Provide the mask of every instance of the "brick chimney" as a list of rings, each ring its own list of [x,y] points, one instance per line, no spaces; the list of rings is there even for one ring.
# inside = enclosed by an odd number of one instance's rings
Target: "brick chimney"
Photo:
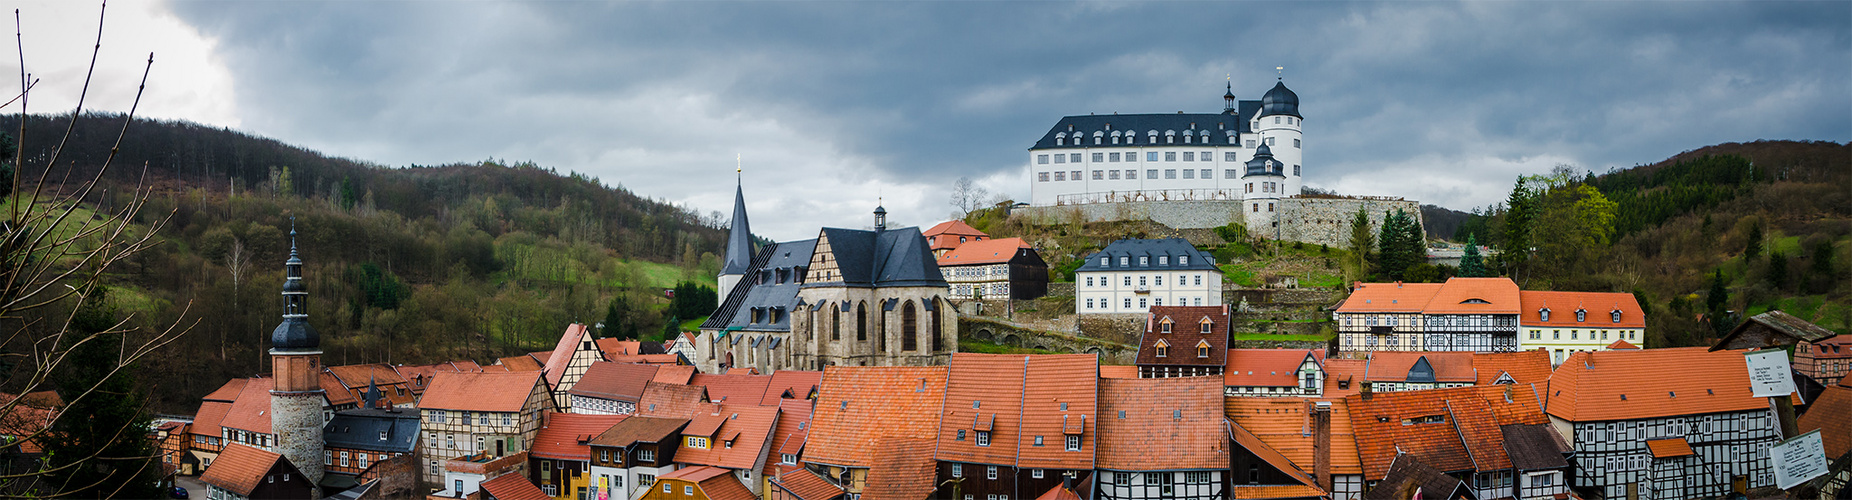
[[[1312,402],[1313,407],[1312,418],[1314,441],[1314,474],[1319,487],[1328,491],[1333,491],[1332,476],[1330,466],[1332,441],[1330,417],[1331,403],[1327,401]]]

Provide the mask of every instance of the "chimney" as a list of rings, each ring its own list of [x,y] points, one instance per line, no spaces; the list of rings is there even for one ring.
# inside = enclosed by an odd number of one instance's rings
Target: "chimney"
[[[1398,281],[1395,282],[1395,284],[1398,289],[1401,288],[1402,288],[1402,282],[1398,280]]]
[[[1314,431],[1314,474],[1319,487],[1328,491],[1333,491],[1332,474],[1330,468],[1332,439],[1331,432],[1330,417],[1331,403],[1327,401],[1313,402],[1313,411],[1312,418]]]
[[[1361,384],[1360,393],[1361,399],[1365,401],[1370,401],[1373,395],[1371,387],[1367,380]]]

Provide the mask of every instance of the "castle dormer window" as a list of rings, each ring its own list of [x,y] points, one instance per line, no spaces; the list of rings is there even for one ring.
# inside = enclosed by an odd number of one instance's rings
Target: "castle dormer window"
[[[1149,266],[1149,256],[1141,256],[1139,259],[1139,263],[1138,265],[1142,267]]]
[[[1622,314],[1620,310],[1616,309],[1616,310],[1611,311],[1612,322],[1617,323],[1621,322]]]
[[[1181,266],[1185,266],[1189,265],[1189,258],[1186,254],[1182,256],[1179,256],[1178,264]]]
[[[1576,318],[1577,322],[1582,322],[1586,321],[1586,310],[1578,309],[1576,312]]]
[[[1543,308],[1539,310],[1540,321],[1546,322],[1550,321],[1550,309],[1546,308]]]
[[[1168,256],[1159,256],[1159,265],[1161,266],[1168,265]]]

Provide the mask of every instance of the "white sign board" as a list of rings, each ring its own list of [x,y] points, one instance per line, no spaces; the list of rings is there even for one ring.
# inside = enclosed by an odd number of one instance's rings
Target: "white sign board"
[[[1782,349],[1764,349],[1745,353],[1746,361],[1754,397],[1786,397],[1796,392],[1786,351]]]
[[[1827,466],[1822,438],[1818,429],[1779,443],[1770,449],[1770,458],[1775,470],[1778,488],[1786,490],[1827,473]]]

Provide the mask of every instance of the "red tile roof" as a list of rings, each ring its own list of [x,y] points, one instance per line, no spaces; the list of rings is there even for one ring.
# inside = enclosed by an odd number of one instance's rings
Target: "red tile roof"
[[[638,403],[637,414],[645,416],[692,419],[695,413],[707,405],[706,389],[701,386],[666,384],[652,381],[647,383],[641,399]]]
[[[950,362],[940,427],[937,437],[936,460],[1010,466],[1016,466],[1021,423],[1026,355],[955,353]],[[981,431],[989,432],[988,445],[979,445],[975,433]],[[970,434],[960,441],[957,435],[960,430]]]
[[[603,446],[628,447],[637,442],[673,444],[674,436],[691,421],[683,418],[663,418],[634,415],[616,424],[592,439],[592,443]]]
[[[235,378],[229,380],[219,388],[201,399],[213,401],[234,402],[250,379],[242,378]]]
[[[1767,409],[1767,399],[1752,396],[1743,349],[1709,352],[1704,346],[1630,351],[1587,351],[1573,353],[1552,373],[1546,407],[1547,414],[1574,422],[1627,420],[1762,409]]]
[[[615,356],[623,356],[640,355],[645,354],[642,350],[642,341],[616,338],[602,338],[595,341],[596,346],[606,357]]]
[[[1387,473],[1398,452],[1407,453],[1443,472],[1471,470],[1487,471],[1510,468],[1511,462],[1505,449],[1500,424],[1543,424],[1548,422],[1532,402],[1536,397],[1533,392],[1506,386],[1470,387],[1377,393],[1367,400],[1361,394],[1348,397],[1357,434],[1357,442],[1366,480],[1380,480]]]
[[[280,455],[238,443],[230,443],[212,462],[212,466],[206,469],[200,476],[201,481],[224,489],[242,496],[249,496],[282,457]]]
[[[1092,354],[1062,354],[1058,355],[1030,355],[1023,380],[1020,454],[1016,466],[1023,468],[1066,469],[1090,470],[1094,468],[1097,438],[1099,381],[1097,356]],[[1065,440],[1066,435],[1080,435],[1081,446],[1079,451],[1066,451]],[[1041,447],[1034,444],[1035,436],[1043,436],[1044,443]]]
[[[1101,365],[1099,368],[1099,376],[1102,378],[1138,378],[1138,367],[1127,365]]]
[[[800,500],[830,500],[839,497],[845,493],[843,489],[802,467],[796,466],[780,466],[777,473],[774,477],[773,482],[787,491]],[[779,496],[767,494],[767,498],[779,498]]]
[[[520,412],[526,404],[528,397],[540,381],[540,372],[480,373],[454,372],[438,372],[418,404],[421,409],[500,412]]]
[[[773,474],[775,465],[780,462],[781,454],[798,454],[802,447],[808,434],[809,424],[813,411],[813,401],[804,399],[784,399],[779,406],[780,413],[770,441],[767,463],[764,473],[768,475]]]
[[[622,363],[647,364],[662,366],[673,365],[680,362],[680,357],[675,354],[647,354],[643,355],[606,355],[607,361]]]
[[[543,369],[543,364],[528,354],[501,358],[497,360],[497,364],[506,367],[507,370],[512,372],[539,371]]]
[[[683,365],[675,365],[671,366],[662,366],[653,381],[670,384],[687,385],[697,371],[695,367]]]
[[[1674,438],[1647,440],[1646,444],[1653,458],[1670,458],[1696,455],[1694,451],[1683,437]]]
[[[1224,366],[1226,362],[1226,351],[1230,320],[1228,306],[1155,306],[1149,308],[1145,329],[1141,336],[1135,363],[1140,366]],[[1156,349],[1160,343],[1167,347],[1166,357],[1156,356]],[[1169,321],[1172,327],[1170,333],[1162,333],[1162,323]],[[1207,347],[1207,357],[1198,357],[1198,347]],[[1205,320],[1210,321],[1208,333],[1201,331]]]
[[[1275,469],[1284,473],[1305,486],[1317,487],[1316,477],[1296,465],[1276,449],[1266,443],[1237,423],[1230,423],[1229,430],[1236,444],[1266,462]]]
[[[1581,328],[1645,328],[1644,314],[1634,295],[1626,293],[1550,291],[1521,291],[1520,296],[1521,307],[1519,321],[1522,326]],[[1541,318],[1541,310],[1546,308],[1552,311],[1548,322]],[[1619,322],[1614,322],[1610,312],[1618,309],[1622,314]],[[1586,311],[1583,321],[1577,321],[1575,313],[1579,308]]]
[[[17,450],[9,449],[11,445],[0,445],[0,453],[11,454],[15,451],[26,454],[36,454],[44,452],[41,441],[51,437],[46,430],[58,416],[57,410],[30,405],[22,400],[0,415],[0,435],[24,440],[19,442]],[[21,397],[6,393],[0,393],[0,406],[4,406]],[[47,432],[31,439],[24,438],[42,432]],[[208,402],[207,404],[216,404],[229,405],[229,403]]]
[[[921,233],[923,237],[927,237],[931,249],[935,250],[956,248],[963,243],[958,240],[958,236],[965,236],[969,238],[988,238],[987,234],[967,224],[961,220],[951,220],[934,225]],[[949,238],[934,238],[942,234],[952,236]]]
[[[646,384],[656,375],[659,367],[651,365],[610,363],[611,362],[593,362],[585,374],[568,392],[572,394],[611,400],[634,402],[640,401]]]
[[[944,401],[948,369],[944,367],[861,367],[829,366],[825,369],[803,459],[807,462],[853,467],[868,467],[875,465],[874,446],[879,439],[891,437],[932,440],[939,431],[941,406]]]
[[[602,415],[547,412],[545,420],[546,425],[539,429],[529,451],[533,457],[566,460],[587,461],[591,456],[589,444],[590,440],[604,433],[628,417],[628,415]]]
[[[223,437],[221,425],[224,418],[231,408],[233,403],[217,401],[203,401],[195,415],[194,421],[190,428],[190,433],[214,437]]]
[[[1472,358],[1472,366],[1476,373],[1478,385],[1490,385],[1499,379],[1502,374],[1509,374],[1515,384],[1526,384],[1548,382],[1552,367],[1549,351],[1542,349],[1503,353],[1475,353]]]
[[[1065,485],[1058,485],[1035,499],[1037,500],[1082,500],[1078,494],[1070,488]]]
[[[754,469],[762,465],[758,461],[763,457],[778,416],[778,408],[762,407],[755,404],[708,404],[706,410],[695,415],[695,420],[683,431],[683,435],[705,435],[713,438],[710,449],[684,448],[677,450],[675,461],[682,463],[708,465],[733,469]],[[711,434],[702,432],[696,428],[708,419],[718,420],[719,424]]]
[[[1478,377],[1473,370],[1474,355],[1470,352],[1375,351],[1370,353],[1366,366],[1364,382],[1399,382],[1407,380],[1410,371],[1420,360],[1425,359],[1432,368],[1436,382],[1446,383],[1451,382],[1475,383]]]
[[[1826,455],[1830,457],[1841,457],[1852,451],[1852,426],[1846,423],[1852,421],[1852,386],[1847,383],[1852,377],[1847,377],[1837,385],[1827,387],[1808,407],[1806,412],[1798,418],[1798,430],[1803,433],[1813,430],[1820,430]]]
[[[1261,500],[1284,499],[1313,498],[1328,497],[1327,493],[1315,487],[1302,485],[1270,486],[1250,486],[1238,485],[1230,489],[1231,498],[1239,500]]]
[[[329,405],[333,406],[352,405],[358,405],[358,400],[339,379],[329,372],[325,370],[317,375],[319,384]]]
[[[1215,468],[1226,468],[1230,461],[1224,441],[1222,382],[1216,376],[1146,379],[1103,379],[1099,382],[1100,412],[1097,468],[1127,471]],[[1164,453],[1152,453],[1154,443],[1164,443]]]
[[[1321,366],[1325,364],[1325,350],[1320,349],[1227,349],[1226,354],[1227,362],[1223,377],[1226,386],[1292,387],[1299,386],[1297,371],[1308,357]]]
[[[1364,374],[1367,364],[1367,360],[1335,359],[1328,359],[1325,363],[1326,376],[1323,395],[1328,398],[1339,398],[1353,394],[1359,393],[1364,382]]]
[[[391,366],[383,364],[359,364],[327,367],[327,371],[333,374],[352,395],[353,399],[357,402],[364,398],[364,394],[370,384],[377,384],[383,397],[394,405],[410,404],[416,402],[415,395],[411,393],[404,378]]]
[[[498,500],[552,500],[543,491],[528,480],[524,474],[505,474],[481,483],[479,488]]]
[[[770,381],[759,404],[765,406],[778,406],[782,404],[780,400],[786,398],[802,399],[807,400],[814,396],[821,382],[822,371],[780,370],[772,374]]]
[[[271,397],[270,392],[274,386],[274,380],[267,377],[256,377],[249,380],[234,403],[230,407],[220,425],[225,427],[263,434],[272,434],[271,420],[269,412],[271,408]]]
[[[589,339],[589,333],[587,327],[582,324],[575,323],[568,326],[562,336],[549,356],[545,361],[543,370],[549,387],[557,387],[573,357],[573,353],[577,350],[583,341]]]
[[[1232,420],[1282,454],[1302,469],[1311,469],[1314,465],[1314,439],[1310,414],[1312,402],[1327,401],[1331,403],[1330,418],[1332,451],[1331,468],[1333,474],[1361,474],[1363,470],[1357,448],[1356,433],[1347,399],[1320,398],[1316,399],[1276,397],[1224,397],[1223,413]]]
[[[723,468],[702,466],[684,468],[658,477],[658,480],[673,480],[694,483],[702,495],[711,500],[753,500],[755,496],[728,470]]]
[[[1361,283],[1339,307],[1336,312],[1343,313],[1393,312],[1402,313],[1421,313],[1443,284],[1423,283]]]
[[[1617,340],[1617,341],[1607,346],[1607,349],[1612,350],[1636,350],[1641,348],[1624,340]]]
[[[1033,248],[1020,238],[1003,238],[999,239],[969,242],[958,246],[937,259],[938,265],[942,267],[1007,263],[1013,259],[1020,253],[1033,252]]]
[[[1423,310],[1423,314],[1517,314],[1521,308],[1519,290],[1515,282],[1507,278],[1450,278],[1435,294]]]
[[[705,387],[710,401],[732,404],[758,404],[763,398],[771,381],[771,376],[751,375],[739,375],[695,374],[688,384]]]
[[[861,500],[916,500],[925,498],[933,491],[937,465],[932,456],[932,440],[925,438],[882,437],[872,446],[873,462],[868,473]]]

